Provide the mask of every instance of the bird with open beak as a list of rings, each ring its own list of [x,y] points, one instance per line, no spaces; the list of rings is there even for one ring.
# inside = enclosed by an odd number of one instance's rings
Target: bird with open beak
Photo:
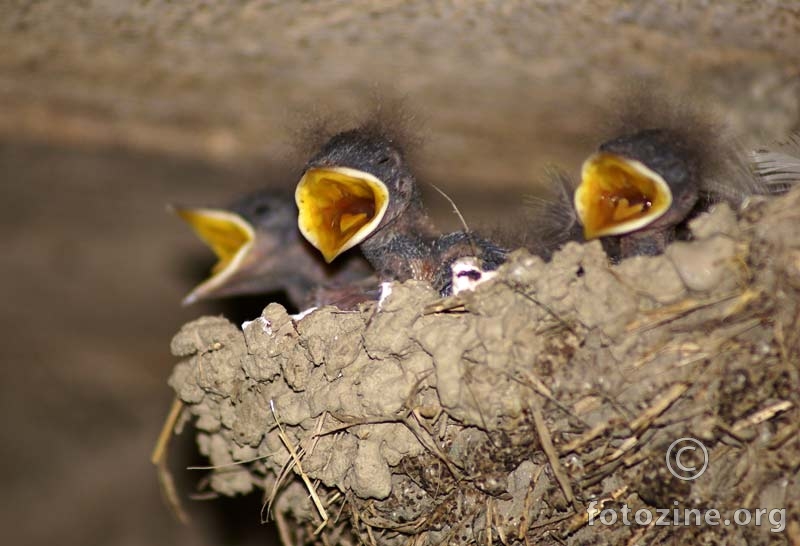
[[[358,246],[382,281],[415,279],[428,281],[443,295],[451,292],[451,265],[458,257],[475,256],[486,270],[496,269],[505,259],[505,251],[472,233],[464,232],[443,235],[436,231],[423,205],[421,192],[407,163],[402,145],[381,124],[366,124],[358,128],[339,133],[330,138],[308,162],[296,189],[295,195],[298,208],[298,225],[303,236],[330,262],[346,250]]]
[[[624,129],[614,137],[604,142],[582,164],[580,183],[573,194],[574,210],[585,240],[600,238],[612,259],[617,260],[636,255],[655,255],[661,253],[669,242],[688,234],[686,222],[718,202],[727,202],[737,210],[750,196],[774,194],[778,190],[756,174],[748,154],[723,131],[720,125],[694,108],[683,105],[671,105],[662,96],[653,96],[642,101],[641,96],[635,100],[640,103],[639,111],[625,115]]]
[[[172,207],[173,211],[190,225],[198,236],[211,248],[218,258],[209,278],[193,289],[183,300],[184,305],[202,300],[239,295],[284,293],[290,302],[300,310],[312,305],[335,303],[350,286],[365,286],[370,284],[371,270],[362,257],[352,253],[335,266],[327,265],[297,231],[297,213],[291,195],[277,190],[262,190],[242,197],[227,208],[198,208]]]
[[[618,237],[621,257],[639,254],[654,255],[662,252],[674,235],[674,227],[682,222],[692,210],[700,197],[699,184],[703,177],[702,161],[682,139],[682,134],[671,130],[658,128],[643,130],[607,141],[583,163],[580,184],[574,193],[574,205],[586,240],[612,236]]]

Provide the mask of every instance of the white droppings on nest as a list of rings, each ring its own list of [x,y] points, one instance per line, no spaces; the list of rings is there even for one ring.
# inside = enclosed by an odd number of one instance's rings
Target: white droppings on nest
[[[314,306],[300,312],[296,314],[290,315],[291,319],[295,321],[296,322],[301,320],[305,317],[313,312],[319,308],[315,306]]]
[[[241,326],[242,330],[244,330],[254,323],[260,323],[263,332],[270,336],[273,334],[270,321],[263,317],[259,317],[251,321],[244,321]]]
[[[381,290],[378,302],[378,309],[381,309],[385,301],[392,293],[392,282],[383,282],[379,285]]]

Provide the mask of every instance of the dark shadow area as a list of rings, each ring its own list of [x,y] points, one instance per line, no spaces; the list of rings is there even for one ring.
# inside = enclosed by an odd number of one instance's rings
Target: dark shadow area
[[[259,524],[259,498],[187,501],[198,514],[191,527],[183,527],[173,519],[160,498],[155,470],[148,460],[173,395],[166,382],[176,359],[169,354],[169,342],[183,323],[207,313],[224,314],[237,322],[260,314],[269,297],[183,307],[179,303],[196,279],[204,277],[212,258],[184,225],[164,210],[167,203],[219,204],[260,186],[284,171],[264,165],[225,166],[113,149],[55,148],[48,145],[0,141],[0,166],[4,194],[0,204],[0,229],[4,234],[4,259],[0,277],[3,306],[0,316],[0,408],[9,418],[2,434],[4,495],[11,500],[0,513],[10,543],[41,544],[268,544],[272,527]],[[203,475],[181,469],[190,464],[204,464],[186,433],[176,442],[171,464],[187,495]]]
[[[206,477],[210,471],[201,469],[189,469],[189,467],[200,467],[208,465],[208,460],[199,455],[193,439],[195,432],[191,426],[187,426],[180,435],[175,436],[171,447],[169,467],[176,481],[176,486],[184,508],[191,519],[190,525],[210,530],[209,543],[214,544],[258,545],[267,546],[279,544],[277,529],[274,522],[261,523],[263,501],[259,490],[245,496],[228,497],[211,495],[206,483]]]

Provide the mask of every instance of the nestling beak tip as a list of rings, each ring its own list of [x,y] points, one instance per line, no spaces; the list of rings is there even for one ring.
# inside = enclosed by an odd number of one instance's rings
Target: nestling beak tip
[[[321,251],[321,252],[326,263],[330,264],[331,263],[341,254],[341,250],[337,250],[333,251]]]

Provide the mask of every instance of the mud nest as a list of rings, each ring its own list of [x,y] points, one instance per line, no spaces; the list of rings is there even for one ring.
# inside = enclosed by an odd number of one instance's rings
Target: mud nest
[[[723,205],[691,223],[694,241],[671,244],[664,256],[635,258],[611,267],[599,243],[568,245],[548,263],[523,251],[515,252],[496,278],[468,293],[442,300],[428,285],[412,281],[393,285],[389,296],[349,313],[329,306],[296,320],[279,304],[268,304],[262,315],[241,328],[220,317],[205,317],[185,325],[172,341],[172,352],[182,358],[169,381],[183,403],[182,423],[193,420],[199,448],[214,467],[205,483],[213,491],[230,496],[263,489],[263,518],[275,518],[284,542],[382,546],[444,544],[622,544],[636,542],[760,544],[800,542],[800,190],[777,200],[754,202],[738,214]],[[621,525],[621,507],[657,518],[659,509],[718,510],[723,521],[739,509],[784,509],[780,530],[763,518],[762,525]],[[679,479],[668,470],[670,444],[686,437],[700,441],[709,453],[706,471],[695,480]],[[599,510],[619,509],[620,519],[615,525],[598,525]],[[701,449],[690,453],[700,467]]]

